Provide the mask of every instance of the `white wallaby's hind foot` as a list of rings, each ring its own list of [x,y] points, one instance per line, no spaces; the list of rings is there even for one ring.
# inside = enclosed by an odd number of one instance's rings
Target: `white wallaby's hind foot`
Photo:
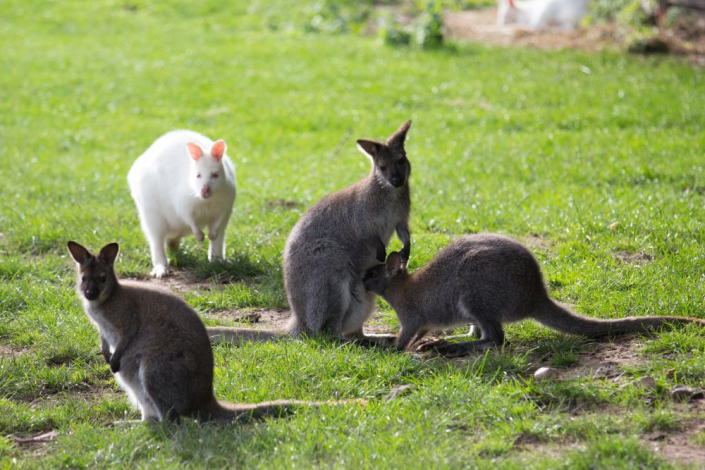
[[[153,265],[152,275],[161,279],[166,273],[168,264],[165,252],[167,243],[170,250],[178,247],[178,238],[192,234],[201,243],[207,238],[203,230],[208,229],[210,242],[208,259],[223,258],[225,235],[236,194],[235,169],[226,152],[226,144],[221,139],[215,142],[196,132],[180,130],[168,133],[156,140],[135,162],[130,170],[127,178],[133,198],[137,206],[143,230],[150,243]],[[166,237],[175,238],[176,242],[168,241]]]
[[[162,265],[156,265],[150,273],[150,275],[158,279],[160,279],[168,275],[170,273],[169,272],[166,266]]]

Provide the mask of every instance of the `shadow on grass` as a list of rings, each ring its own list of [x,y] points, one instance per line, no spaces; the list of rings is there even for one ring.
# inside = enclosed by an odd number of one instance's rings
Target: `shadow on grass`
[[[236,282],[270,275],[281,268],[270,263],[252,259],[248,254],[238,253],[228,259],[222,260],[208,261],[203,253],[197,253],[182,250],[172,254],[172,267],[175,268],[188,270],[191,275],[200,280],[212,280],[220,284]]]

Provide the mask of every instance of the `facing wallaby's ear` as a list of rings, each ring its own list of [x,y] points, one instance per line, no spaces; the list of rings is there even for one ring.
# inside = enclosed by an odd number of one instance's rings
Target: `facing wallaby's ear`
[[[113,265],[114,262],[119,252],[119,247],[118,243],[113,242],[106,245],[101,249],[97,257],[104,262],[109,265]]]
[[[78,264],[82,264],[93,255],[89,252],[86,248],[79,244],[73,241],[69,241],[67,245],[70,253],[72,257]]]
[[[393,277],[398,273],[401,268],[401,256],[399,252],[393,252],[387,257],[386,264],[386,273],[388,277]]]
[[[221,139],[221,140],[216,141],[213,145],[211,151],[211,155],[218,161],[220,161],[225,153],[227,147],[225,141]]]
[[[373,160],[376,157],[379,151],[383,144],[379,142],[374,141],[370,140],[361,139],[357,141],[357,147],[359,150]]]
[[[394,145],[403,145],[405,141],[407,133],[413,121],[408,120],[399,127],[398,130],[387,139],[387,145],[391,146]]]
[[[187,144],[188,150],[190,155],[193,160],[198,161],[203,155],[203,151],[197,144],[190,142],[188,143]]]

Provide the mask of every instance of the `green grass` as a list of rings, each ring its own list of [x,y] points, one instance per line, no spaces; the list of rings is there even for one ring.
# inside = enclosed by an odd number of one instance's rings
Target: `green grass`
[[[39,2],[8,0],[0,10],[0,138],[0,346],[22,351],[0,359],[0,467],[222,467],[295,468],[328,467],[653,468],[678,464],[652,450],[643,439],[648,431],[686,432],[698,408],[673,403],[667,393],[674,384],[705,388],[705,338],[696,326],[638,339],[638,363],[626,365],[623,379],[580,378],[536,383],[529,378],[539,364],[570,369],[595,344],[562,336],[528,322],[508,327],[509,348],[455,362],[361,349],[325,340],[216,347],[216,396],[229,401],[366,397],[369,406],[302,410],[292,417],[253,425],[113,425],[114,421],[137,418],[100,357],[97,332],[84,316],[73,288],[73,267],[64,246],[70,238],[95,248],[115,239],[123,247],[117,269],[122,276],[143,276],[150,270],[149,254],[124,177],[133,161],[156,137],[173,128],[191,128],[226,141],[237,168],[239,194],[228,230],[227,263],[207,264],[204,249],[190,239],[174,263],[205,280],[226,285],[184,296],[202,315],[236,308],[285,307],[280,256],[288,232],[302,213],[322,196],[364,177],[370,164],[354,147],[356,137],[384,138],[408,117],[414,120],[407,148],[412,167],[412,270],[424,264],[455,235],[492,230],[541,242],[535,249],[553,296],[599,318],[662,314],[704,317],[705,279],[705,74],[672,58],[646,59],[611,53],[552,52],[461,44],[435,51],[385,47],[369,36],[304,34],[311,6],[290,2],[151,2],[147,1]],[[44,446],[21,446],[14,439],[51,430],[59,432],[58,440]],[[653,375],[660,387],[653,393],[628,384],[643,375]],[[616,256],[623,251],[653,255],[648,264],[625,263]],[[414,384],[412,391],[390,402],[385,398],[396,384]],[[380,302],[385,321],[396,326],[393,314]],[[693,445],[702,447],[702,432],[693,438]],[[278,200],[294,201],[294,206],[271,204]]]

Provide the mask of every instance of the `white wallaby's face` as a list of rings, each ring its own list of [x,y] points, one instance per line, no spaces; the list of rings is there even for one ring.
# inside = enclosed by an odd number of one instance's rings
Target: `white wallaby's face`
[[[222,140],[215,142],[212,148],[205,150],[193,143],[188,143],[187,145],[191,161],[190,183],[193,191],[196,196],[204,199],[210,198],[218,189],[225,177],[222,159],[225,154],[226,148],[226,143]]]

